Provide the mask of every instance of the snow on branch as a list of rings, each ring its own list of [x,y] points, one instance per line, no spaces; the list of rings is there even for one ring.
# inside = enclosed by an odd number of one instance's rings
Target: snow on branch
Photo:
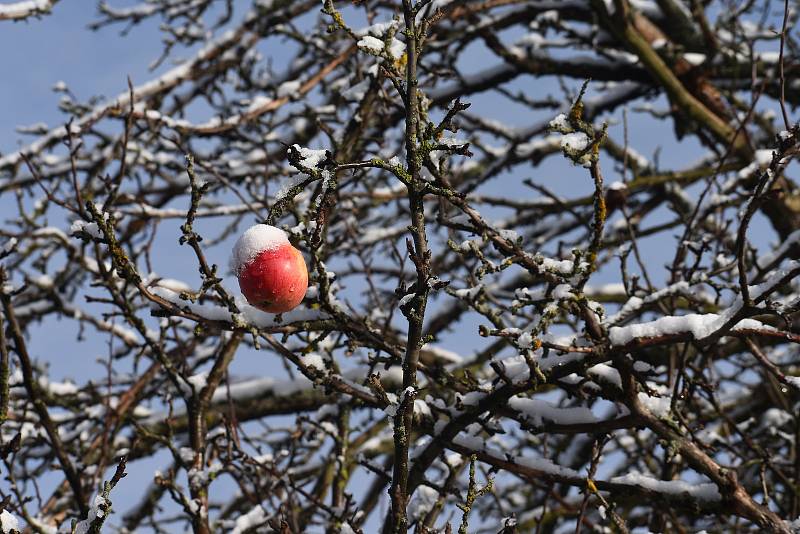
[[[5,20],[22,20],[30,17],[48,14],[52,8],[59,0],[25,0],[20,2],[8,3],[4,3],[0,4],[0,21]]]
[[[800,141],[792,112],[797,106],[797,11],[762,10],[764,2],[724,2],[626,1],[409,2],[404,11],[392,3],[323,1],[106,0],[89,27],[140,51],[143,26],[160,33],[147,80],[127,83],[118,61],[86,68],[84,86],[102,76],[121,90],[107,99],[73,87],[72,76],[44,81],[64,122],[48,125],[31,115],[0,156],[0,454],[4,467],[0,530],[172,529],[195,532],[371,532],[461,532],[610,530],[792,532],[800,509],[796,468],[800,325],[800,196],[793,178]],[[54,2],[0,0],[0,20],[48,14],[50,24],[22,23],[12,28],[47,43],[66,20]],[[137,476],[121,480],[112,504],[105,484],[123,456],[136,463]],[[294,298],[276,307],[273,293]]]

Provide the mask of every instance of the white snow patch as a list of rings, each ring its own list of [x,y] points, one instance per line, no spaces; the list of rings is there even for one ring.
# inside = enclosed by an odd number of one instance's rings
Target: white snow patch
[[[559,300],[563,300],[568,299],[572,297],[572,287],[568,284],[559,284],[554,288],[553,293],[553,297]]]
[[[82,231],[88,234],[92,237],[98,239],[102,239],[103,235],[98,226],[95,222],[88,223],[82,220],[75,220],[72,224],[70,228],[70,234],[74,234]]]
[[[20,530],[18,520],[15,516],[6,510],[3,510],[0,514],[0,530],[4,534],[11,532],[13,530],[17,531]]]
[[[668,416],[671,410],[671,398],[667,396],[659,397],[653,397],[644,392],[639,392],[637,396],[640,403],[646,407],[651,412],[658,417],[661,418]]]
[[[614,385],[621,389],[622,387],[622,382],[618,371],[614,368],[606,364],[601,363],[593,366],[587,369],[588,373],[602,379],[606,382]]]
[[[615,181],[609,185],[608,189],[616,191],[623,190],[627,189],[627,185],[624,182],[620,181]]]
[[[423,400],[415,399],[413,413],[421,417],[432,418],[433,414],[431,410],[429,405]]]
[[[193,387],[195,391],[200,392],[207,384],[208,371],[203,371],[187,378],[187,382]]]
[[[520,348],[525,349],[532,347],[533,343],[533,336],[528,332],[524,332],[518,337],[517,343]]]
[[[192,292],[192,287],[186,283],[182,281],[174,279],[167,279],[163,278],[158,280],[153,284],[167,289],[168,289],[176,293],[187,292]]]
[[[357,36],[372,35],[376,37],[381,37],[388,31],[397,27],[400,21],[396,20],[389,20],[391,21],[375,23],[369,26],[361,29],[355,32]]]
[[[93,522],[98,518],[103,518],[105,515],[105,511],[101,508],[110,504],[102,495],[97,495],[94,500],[91,506],[86,519],[78,522],[73,532],[76,534],[86,534],[89,530]]]
[[[274,250],[285,244],[289,243],[286,233],[282,230],[273,226],[262,224],[258,224],[251,227],[242,234],[237,240],[234,246],[230,263],[231,270],[238,275],[241,271],[247,265],[259,254],[264,251],[270,250]]]
[[[576,153],[584,151],[589,146],[590,140],[586,134],[582,132],[576,132],[564,135],[561,139],[560,144],[561,148],[572,153]]]
[[[630,325],[623,327],[612,327],[609,331],[609,338],[613,346],[624,345],[637,338],[647,338],[680,333],[691,333],[695,339],[702,339],[718,330],[728,319],[727,315],[707,314],[690,314],[683,316],[667,316],[650,322]],[[750,319],[744,319],[733,326],[732,330],[743,329],[754,329],[771,328],[756,320]]]
[[[365,35],[357,42],[357,46],[361,49],[369,53],[376,55],[380,55],[380,54],[384,48],[385,44],[382,40],[377,38],[370,35]]]
[[[319,371],[326,371],[326,368],[323,357],[319,354],[315,353],[309,353],[301,356],[300,359],[301,362],[308,367],[313,368]]]
[[[7,254],[11,253],[17,245],[18,241],[15,237],[11,237],[4,243],[2,247],[0,247],[0,252]]]
[[[457,364],[462,362],[463,360],[462,356],[455,352],[434,345],[426,344],[422,349],[432,354],[437,359],[443,363],[453,363]]]
[[[301,157],[300,163],[304,166],[310,168],[315,168],[327,157],[327,153],[325,149],[310,149],[294,144],[293,148],[298,151]]]
[[[483,288],[483,284],[479,284],[471,288],[457,289],[459,290],[454,291],[455,296],[462,299],[473,300]]]
[[[277,89],[276,96],[279,98],[287,97],[291,98],[295,98],[299,96],[298,92],[302,85],[302,83],[298,80],[293,80],[282,83]]]
[[[426,485],[420,485],[417,489],[408,507],[408,515],[417,520],[423,519],[434,506],[439,495],[436,490]]]
[[[758,149],[755,154],[754,161],[739,171],[738,176],[743,179],[747,179],[760,170],[764,169],[771,163],[773,150],[769,149]]]
[[[388,50],[391,56],[394,60],[398,60],[402,57],[405,52],[406,44],[396,38],[393,38],[389,47]]]
[[[40,13],[45,13],[50,11],[53,4],[53,0],[26,0],[15,3],[0,5],[0,15],[5,19],[22,19]]]
[[[241,534],[246,531],[262,524],[267,520],[267,514],[260,504],[253,508],[247,513],[237,518],[235,524],[234,528],[231,532],[231,534]]]
[[[537,427],[541,427],[544,421],[551,421],[556,424],[587,424],[596,423],[598,420],[588,407],[560,407],[546,401],[539,399],[514,396],[508,402],[509,407],[520,412],[532,424]]]
[[[564,113],[560,113],[562,114],[557,115],[554,119],[549,122],[549,127],[554,130],[558,131],[562,133],[566,133],[572,130],[572,129],[567,119],[567,117]]]
[[[668,481],[660,480],[639,473],[633,472],[626,475],[612,478],[609,482],[621,484],[629,484],[642,487],[657,492],[666,494],[679,495],[686,494],[699,499],[707,501],[719,501],[721,496],[716,485],[712,483],[692,484],[679,480],[672,480]]]
[[[682,58],[687,61],[690,65],[696,66],[700,65],[705,62],[707,55],[700,53],[685,53]]]

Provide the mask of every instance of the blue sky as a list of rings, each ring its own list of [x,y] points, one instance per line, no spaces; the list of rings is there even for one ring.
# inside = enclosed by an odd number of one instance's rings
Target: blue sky
[[[161,37],[154,21],[147,21],[135,27],[126,38],[119,35],[121,27],[117,25],[94,32],[87,29],[87,25],[95,19],[95,2],[85,1],[63,1],[56,4],[51,15],[20,22],[4,22],[0,34],[0,66],[5,74],[0,86],[0,150],[6,153],[16,148],[24,137],[14,131],[14,127],[43,121],[52,127],[62,123],[66,116],[57,109],[60,96],[51,89],[57,81],[64,81],[81,102],[92,96],[115,95],[127,89],[126,77],[130,75],[135,83],[145,81],[149,76],[147,66],[159,54]]]

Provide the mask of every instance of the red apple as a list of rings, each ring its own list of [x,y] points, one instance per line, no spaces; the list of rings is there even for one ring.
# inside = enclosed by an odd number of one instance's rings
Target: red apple
[[[233,251],[232,268],[237,275],[241,291],[251,305],[266,312],[275,313],[283,313],[292,310],[302,302],[308,285],[308,273],[303,256],[287,239],[285,232],[272,226],[260,224],[249,228],[237,241]]]

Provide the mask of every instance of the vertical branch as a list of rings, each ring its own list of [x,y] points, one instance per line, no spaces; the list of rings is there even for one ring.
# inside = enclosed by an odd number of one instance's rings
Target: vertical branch
[[[207,426],[207,414],[209,405],[214,392],[218,387],[228,368],[244,335],[243,331],[235,331],[221,348],[207,377],[206,383],[199,392],[194,391],[191,398],[187,402],[187,410],[189,418],[189,443],[194,453],[192,465],[189,475],[189,487],[191,498],[199,504],[199,508],[192,518],[193,531],[197,534],[205,534],[211,532],[208,520],[208,486],[210,482],[206,476],[192,476],[193,472],[198,474],[203,471],[204,466]]]
[[[780,97],[779,101],[785,128],[787,130],[792,129],[786,108],[785,97],[785,84],[784,61],[784,51],[787,32],[787,27],[789,15],[789,0],[784,0],[784,9],[781,34],[780,36],[779,59],[779,71]]]
[[[427,240],[424,211],[424,184],[420,177],[421,158],[418,143],[419,119],[420,115],[417,72],[418,46],[421,41],[416,22],[417,10],[412,7],[410,0],[403,1],[407,56],[405,80],[406,99],[405,136],[406,160],[411,180],[408,189],[408,196],[411,219],[410,230],[413,242],[407,239],[407,248],[416,270],[415,295],[405,313],[409,323],[406,349],[402,365],[403,375],[403,389],[398,410],[394,419],[394,466],[390,493],[392,505],[391,518],[387,524],[393,525],[393,533],[407,532],[408,479],[409,471],[408,455],[413,423],[414,400],[416,393],[419,352],[423,342],[423,324],[429,291],[428,282],[430,274],[430,253]]]
[[[487,484],[481,488],[478,488],[476,477],[476,472],[475,465],[477,460],[476,455],[473,454],[470,459],[469,472],[469,478],[466,498],[464,504],[457,505],[462,511],[462,519],[458,530],[458,534],[467,534],[469,523],[468,519],[475,501],[480,497],[487,493],[492,491],[493,485],[493,479],[489,478]]]
[[[10,363],[5,333],[5,329],[2,312],[0,312],[0,427],[7,419],[8,415],[9,393]],[[0,271],[0,291],[2,291],[3,278],[3,271]]]
[[[331,507],[334,509],[343,509],[346,504],[347,497],[345,492],[350,476],[351,467],[348,460],[350,453],[350,405],[342,405],[336,418],[337,430],[338,438],[334,446],[336,455],[336,471],[331,486]]]

